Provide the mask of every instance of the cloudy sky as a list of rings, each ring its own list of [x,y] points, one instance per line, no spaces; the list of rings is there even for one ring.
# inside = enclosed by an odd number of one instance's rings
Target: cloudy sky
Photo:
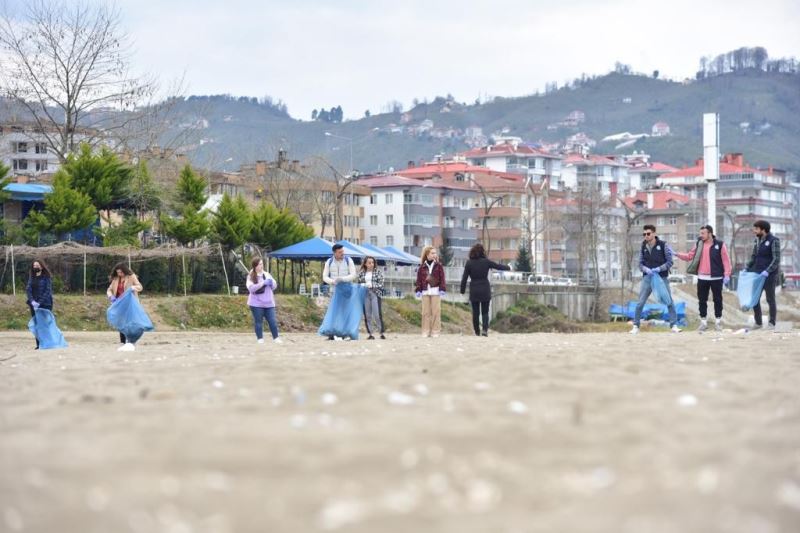
[[[659,69],[663,76],[681,78],[694,75],[701,55],[714,55],[742,46],[765,46],[772,57],[800,56],[800,3],[796,0],[674,0],[668,1],[644,0],[504,0],[500,2],[440,0],[344,0],[328,1],[302,0],[117,0],[125,27],[134,43],[136,67],[167,81],[185,74],[189,94],[271,95],[286,102],[293,117],[308,119],[312,109],[342,105],[346,118],[360,118],[366,109],[377,113],[391,100],[398,100],[408,106],[415,97],[421,99],[452,93],[458,100],[471,102],[482,96],[522,96],[543,88],[547,81],[565,82],[582,74],[604,74],[619,60],[644,73]]]

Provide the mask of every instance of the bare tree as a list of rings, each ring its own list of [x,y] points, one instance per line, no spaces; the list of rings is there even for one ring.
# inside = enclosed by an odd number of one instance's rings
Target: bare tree
[[[0,21],[0,47],[5,56],[2,71],[2,92],[24,109],[52,149],[63,161],[76,145],[76,141],[95,143],[115,130],[123,130],[131,121],[139,119],[141,104],[155,93],[155,83],[149,79],[131,75],[127,39],[120,27],[120,14],[116,9],[83,1],[75,2],[31,0],[19,14],[5,13]]]
[[[320,218],[322,235],[327,227],[327,221],[332,215],[334,226],[334,235],[336,240],[342,240],[344,233],[344,207],[345,195],[350,194],[355,178],[344,174],[326,159],[319,156],[314,156],[308,160],[303,172],[312,184],[313,198],[315,209]]]
[[[641,219],[649,213],[648,208],[633,209],[626,204],[622,196],[617,196],[617,201],[624,209],[623,230],[622,234],[624,239],[623,244],[623,265],[621,275],[621,285],[620,289],[621,299],[621,304],[625,302],[625,281],[630,278],[632,283],[633,274],[632,267],[634,259],[635,250],[633,244],[635,236],[631,234],[631,230],[638,222]]]

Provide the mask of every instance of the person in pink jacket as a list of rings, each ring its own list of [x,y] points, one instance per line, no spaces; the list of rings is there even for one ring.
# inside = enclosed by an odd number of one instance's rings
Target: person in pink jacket
[[[687,253],[676,253],[675,256],[682,260],[691,262],[687,268],[687,273],[697,275],[697,296],[699,304],[699,312],[701,320],[699,331],[704,331],[708,328],[707,319],[707,304],[710,290],[713,295],[715,322],[715,329],[720,332],[723,328],[721,324],[723,308],[722,289],[729,284],[732,268],[727,248],[724,242],[717,239],[713,232],[712,226],[706,224],[700,228],[699,238],[695,246]]]
[[[255,333],[259,344],[263,344],[263,322],[266,318],[274,343],[283,343],[279,336],[275,307],[275,303],[273,291],[277,288],[277,282],[269,273],[264,271],[262,258],[254,258],[251,264],[252,268],[247,278],[246,285],[249,293],[247,303],[253,316]]]

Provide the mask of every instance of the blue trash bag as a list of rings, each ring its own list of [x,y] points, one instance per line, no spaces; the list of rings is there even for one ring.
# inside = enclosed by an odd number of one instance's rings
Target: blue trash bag
[[[748,311],[758,304],[766,279],[758,273],[744,271],[738,276],[737,295],[742,311]]]
[[[40,308],[35,311],[35,316],[31,318],[28,324],[28,328],[34,336],[39,342],[39,348],[43,349],[66,348],[68,345],[64,338],[62,333],[57,326],[55,318],[53,314],[50,310]]]
[[[354,340],[358,340],[360,323],[363,315],[363,306],[367,290],[364,286],[343,282],[336,285],[333,297],[325,315],[323,322],[318,331],[319,335],[328,336],[332,335],[343,337],[349,337]]]
[[[145,331],[152,331],[154,327],[150,319],[131,289],[127,289],[107,310],[107,321],[111,326],[125,335],[127,342],[135,344],[142,336]]]
[[[658,301],[663,304],[668,306],[672,303],[672,299],[668,287],[660,275],[656,274],[651,276],[652,278],[651,283],[652,291]]]

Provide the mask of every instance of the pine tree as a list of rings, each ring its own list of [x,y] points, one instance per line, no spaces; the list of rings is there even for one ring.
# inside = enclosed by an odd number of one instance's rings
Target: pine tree
[[[198,175],[192,170],[191,166],[187,164],[181,172],[179,178],[177,185],[177,195],[175,203],[176,210],[182,211],[184,207],[189,206],[199,210],[205,203],[207,199],[206,190],[207,185],[206,181],[203,177]]]
[[[61,168],[54,176],[53,183],[53,191],[44,197],[44,208],[41,212],[31,211],[25,222],[40,232],[51,232],[59,236],[75,230],[87,228],[97,220],[97,213],[89,195],[72,188],[70,175]]]
[[[226,248],[231,250],[242,246],[250,236],[253,224],[252,215],[247,204],[242,197],[238,197],[234,200],[226,193],[223,197],[212,220],[212,235],[215,242],[219,242]]]
[[[443,233],[442,237],[442,243],[438,250],[439,256],[440,261],[443,266],[449,266],[453,258],[454,253],[451,247],[447,243],[447,238]]]
[[[161,219],[162,228],[165,234],[174,239],[184,246],[192,244],[196,241],[207,236],[210,228],[210,224],[205,210],[198,210],[190,206],[186,206],[181,213],[180,218],[175,217],[163,216]]]
[[[156,211],[160,209],[162,205],[161,195],[162,193],[160,189],[154,182],[151,176],[144,160],[141,160],[134,170],[127,195],[129,204],[141,220],[147,212]]]
[[[532,272],[531,258],[530,253],[526,246],[521,245],[518,250],[518,254],[515,263],[515,269],[520,272]]]
[[[90,197],[92,203],[97,211],[108,211],[119,206],[126,198],[133,173],[131,167],[119,160],[115,154],[106,148],[101,149],[100,153],[92,153],[91,146],[82,143],[78,154],[70,154],[62,168],[70,177],[71,188],[84,193]]]
[[[287,209],[279,210],[273,205],[262,202],[252,215],[252,228],[249,241],[263,248],[268,248],[272,250],[279,249],[313,237],[315,231],[301,222],[296,215]]]

